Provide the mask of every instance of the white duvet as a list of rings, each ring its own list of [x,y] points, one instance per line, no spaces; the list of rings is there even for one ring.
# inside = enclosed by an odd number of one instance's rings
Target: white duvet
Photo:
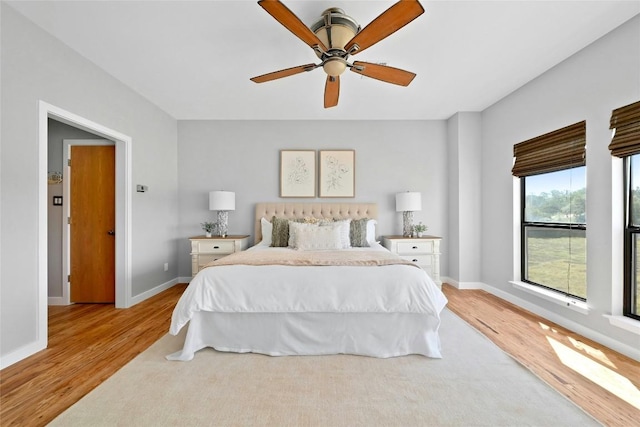
[[[412,266],[396,265],[372,267],[288,266],[259,266],[236,265],[230,266],[209,267],[201,271],[192,281],[180,299],[172,315],[170,333],[176,335],[191,318],[195,312],[204,311],[226,313],[295,313],[304,312],[327,313],[417,313],[430,314],[438,317],[447,300],[435,283],[423,270]],[[249,250],[283,251],[283,255],[292,249],[255,246]],[[354,248],[348,250],[387,250],[377,244],[369,248]]]
[[[430,357],[441,357],[438,333],[441,312],[448,300],[423,269],[407,265],[365,266],[272,266],[226,265],[205,268],[195,276],[178,302],[173,312],[170,333],[175,335],[191,321],[183,350],[167,357],[171,360],[190,360],[196,351],[205,347],[212,347],[222,351],[253,352],[274,355],[297,354],[332,354],[343,353],[385,357],[407,354],[423,354]],[[250,251],[282,251],[284,256],[292,249],[255,246]],[[356,251],[366,250],[387,251],[376,243],[373,247],[346,249]],[[336,330],[343,330],[337,337]]]

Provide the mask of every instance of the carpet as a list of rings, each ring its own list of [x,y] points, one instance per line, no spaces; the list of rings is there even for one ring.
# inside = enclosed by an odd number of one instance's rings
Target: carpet
[[[431,359],[418,355],[384,359],[347,355],[270,357],[265,355],[224,353],[209,349],[200,350],[191,362],[167,361],[164,356],[180,349],[183,337],[165,336],[53,421],[51,426],[178,426],[502,426],[596,426],[600,424],[513,359],[457,316],[445,308],[440,331],[444,359]]]

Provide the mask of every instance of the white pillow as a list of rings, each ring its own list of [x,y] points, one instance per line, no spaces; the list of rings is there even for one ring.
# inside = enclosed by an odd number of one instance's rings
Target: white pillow
[[[288,247],[293,248],[297,248],[297,235],[299,230],[311,228],[317,228],[319,225],[315,223],[306,223],[293,221],[289,221],[289,234]]]
[[[323,226],[325,227],[329,226],[334,227],[338,229],[340,233],[340,237],[342,245],[342,249],[351,248],[350,229],[351,219],[344,220],[339,220]]]
[[[316,226],[312,227],[300,227],[296,232],[296,249],[304,251],[311,250],[334,250],[343,249],[344,243],[343,245],[340,227],[332,226]]]
[[[272,229],[273,227],[271,223],[263,217],[262,219],[261,217],[261,227],[262,239],[259,243],[259,245],[263,245],[270,246],[272,242]]]
[[[373,219],[371,219],[367,221],[366,232],[366,239],[369,244],[376,242],[376,227],[377,221]]]

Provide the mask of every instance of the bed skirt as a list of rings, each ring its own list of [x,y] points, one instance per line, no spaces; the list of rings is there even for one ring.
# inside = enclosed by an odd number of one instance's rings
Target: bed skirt
[[[170,360],[187,361],[193,359],[195,352],[206,347],[211,347],[219,351],[243,353],[251,352],[274,356],[348,354],[386,358],[414,354],[418,354],[433,358],[441,358],[441,349],[438,331],[440,321],[439,316],[417,313],[235,313],[197,312],[189,322],[183,349],[166,357]]]

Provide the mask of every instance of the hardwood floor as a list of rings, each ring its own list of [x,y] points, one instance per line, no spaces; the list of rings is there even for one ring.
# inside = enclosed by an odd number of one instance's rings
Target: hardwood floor
[[[79,304],[68,306],[49,306],[49,337],[48,348],[28,358],[0,371],[0,425],[40,426],[45,425],[101,383],[167,333],[173,308],[187,284],[179,284],[127,310],[115,309],[113,304]]]
[[[76,305],[65,307],[49,307],[49,348],[0,371],[0,426],[21,425],[38,426],[46,424],[167,333],[173,308],[186,285],[178,285],[127,310],[117,310],[111,305]],[[472,290],[461,291],[444,284],[443,290],[449,299],[449,308],[567,397],[575,402],[606,426],[635,426],[640,416],[640,410],[597,384],[608,380],[614,385],[604,385],[628,399],[638,399],[640,383],[640,364],[634,361],[482,291]],[[563,364],[567,357],[572,357],[572,366],[585,364],[584,371],[588,378]]]
[[[475,328],[550,385],[605,425],[626,427],[639,425],[640,419],[640,363],[570,331],[558,325],[481,290],[460,290],[445,284],[442,289],[449,300],[448,308]]]

